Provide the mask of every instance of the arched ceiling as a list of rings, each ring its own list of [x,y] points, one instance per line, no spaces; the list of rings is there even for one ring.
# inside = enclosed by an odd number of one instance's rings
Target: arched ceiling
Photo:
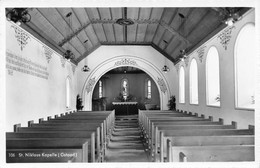
[[[76,64],[86,57],[92,52],[102,45],[149,45],[161,53],[170,60],[175,63],[179,61],[180,50],[187,49],[187,52],[191,52],[199,45],[227,26],[223,23],[226,8],[143,8],[123,7],[115,8],[30,8],[29,12],[31,16],[31,22],[23,23],[21,26],[57,52],[62,54],[68,49],[74,53],[75,58],[70,60]],[[134,23],[131,25],[119,25],[116,21],[121,18],[130,19]],[[235,8],[241,15],[246,12],[249,8]],[[73,14],[69,17],[65,17],[69,12]],[[11,8],[5,10],[7,11],[11,9]]]

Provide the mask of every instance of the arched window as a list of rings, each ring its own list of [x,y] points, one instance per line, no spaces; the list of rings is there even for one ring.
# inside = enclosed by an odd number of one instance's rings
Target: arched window
[[[103,84],[101,80],[99,80],[99,98],[102,98],[103,96]]]
[[[246,24],[240,31],[238,36],[237,37],[236,41],[234,55],[235,59],[235,89],[236,97],[235,95],[236,103],[236,107],[241,108],[247,108],[252,109],[254,108],[255,100],[255,94],[254,96],[255,90],[255,72],[254,68],[256,55],[255,36],[256,37],[254,24]]]
[[[151,80],[149,79],[147,79],[146,82],[146,90],[145,88],[146,92],[146,97],[149,99],[151,99],[152,95],[152,93],[151,89],[152,91],[151,86],[152,88],[151,84]]]
[[[66,108],[70,108],[71,104],[71,88],[70,79],[68,76],[66,79]]]
[[[219,66],[219,55],[216,47],[212,46],[209,50],[207,55],[206,64],[206,85],[207,105],[218,106],[220,106],[220,85]]]
[[[123,96],[124,99],[126,100],[129,93],[128,94],[129,90],[128,80],[124,78],[123,80],[122,78],[121,84],[121,88],[122,92],[121,92]]]
[[[179,72],[180,70],[179,75],[179,103],[185,103],[185,77],[184,68],[185,67],[181,66]]]
[[[190,66],[190,71],[189,75],[190,79],[190,103],[193,104],[198,104],[198,70],[197,63],[195,59],[192,59]]]

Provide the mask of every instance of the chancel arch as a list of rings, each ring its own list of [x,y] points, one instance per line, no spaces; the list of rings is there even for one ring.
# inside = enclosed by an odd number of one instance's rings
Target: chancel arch
[[[88,77],[86,80],[84,85],[82,91],[84,106],[85,110],[91,110],[92,108],[92,97],[94,88],[99,79],[106,73],[111,70],[115,68],[121,67],[128,66],[134,67],[140,69],[146,73],[151,77],[155,83],[159,91],[160,103],[160,109],[165,110],[169,109],[168,108],[167,106],[170,95],[170,88],[167,82],[166,81],[165,77],[159,68],[147,60],[140,58],[136,56],[123,55],[121,56],[116,56],[113,58],[105,61],[97,66]]]

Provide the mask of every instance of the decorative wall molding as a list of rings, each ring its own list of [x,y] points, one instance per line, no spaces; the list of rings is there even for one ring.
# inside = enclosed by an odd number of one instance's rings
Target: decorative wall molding
[[[218,39],[220,39],[220,43],[221,43],[225,50],[227,50],[227,47],[229,43],[231,38],[232,38],[232,30],[235,29],[235,26],[230,26],[232,27],[229,27],[224,30],[218,35]]]
[[[64,57],[60,57],[61,61],[61,64],[63,68],[65,67],[66,59]]]
[[[201,63],[203,62],[203,58],[205,53],[206,46],[201,46],[203,47],[200,47],[197,51],[199,59]]]
[[[44,45],[41,47],[43,48],[43,52],[45,56],[48,63],[49,63],[51,59],[54,52],[53,51],[53,50],[48,47]]]
[[[166,85],[163,79],[158,77],[157,76],[158,80],[157,78],[158,85],[159,85],[162,92],[164,93],[168,90],[167,89]]]
[[[86,88],[87,92],[87,94],[91,92],[93,88],[96,81],[96,79],[95,78],[97,77],[94,77],[92,78],[88,81]]]
[[[22,51],[23,49],[28,43],[28,41],[30,38],[29,34],[23,30],[18,27],[17,27],[13,25],[11,26],[15,31],[15,36],[17,40],[18,44],[21,48]]]
[[[135,60],[130,59],[126,58],[123,59],[122,59],[119,61],[115,62],[115,65],[114,66],[128,65],[131,65],[138,66]]]

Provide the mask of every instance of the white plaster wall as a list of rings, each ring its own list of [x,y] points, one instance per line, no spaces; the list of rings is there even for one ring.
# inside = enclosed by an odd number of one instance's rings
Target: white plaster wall
[[[181,62],[175,66],[178,67],[181,65],[184,65],[185,73],[185,104],[180,104],[177,102],[177,109],[178,109],[194,113],[203,114],[207,117],[209,116],[213,116],[213,119],[217,121],[220,117],[224,119],[225,124],[230,124],[232,120],[238,122],[238,128],[248,128],[248,125],[255,125],[254,116],[255,115],[254,110],[236,109],[235,104],[235,84],[234,49],[237,35],[241,29],[245,24],[255,22],[255,16],[254,11],[249,11],[245,17],[241,20],[233,25],[236,27],[232,30],[231,38],[226,51],[221,44],[219,39],[218,34],[211,39],[204,43],[201,47],[205,46],[205,52],[201,63],[199,59],[199,55],[196,50],[189,55],[189,61],[187,67],[185,62]],[[221,107],[206,106],[206,58],[208,50],[211,46],[215,46],[219,52],[220,72],[220,85]],[[189,70],[190,62],[193,58],[197,59],[198,65],[199,91],[199,105],[191,105],[189,102]],[[178,95],[176,101],[179,100],[179,95]],[[177,81],[179,80],[177,76]]]
[[[15,30],[12,26],[16,26],[16,25],[6,21],[6,52],[11,53],[16,56],[30,60],[47,68],[46,72],[49,73],[48,80],[14,70],[11,72],[7,67],[6,70],[6,131],[13,131],[13,125],[20,123],[26,127],[29,120],[33,120],[37,123],[39,118],[43,118],[45,119],[49,116],[53,117],[57,114],[63,113],[67,110],[66,107],[66,78],[69,76],[71,80],[72,92],[71,105],[71,109],[75,109],[76,95],[76,75],[73,71],[72,64],[66,61],[63,68],[62,63],[61,56],[52,50],[53,52],[51,59],[50,58],[49,64],[44,53],[43,44],[38,40],[28,33],[29,37],[25,46],[22,51],[15,36]],[[6,65],[11,65],[15,67],[20,67],[7,62]]]
[[[139,66],[135,66],[143,70],[150,76],[156,81],[157,77],[163,78],[166,83],[167,89],[167,94],[161,93],[159,86],[157,86],[159,91],[161,95],[161,101],[163,100],[161,105],[162,109],[167,109],[167,105],[170,95],[175,95],[174,80],[172,77],[176,71],[173,63],[168,60],[162,55],[157,51],[150,46],[101,46],[87,57],[86,60],[82,60],[78,65],[77,71],[78,77],[78,93],[80,93],[82,98],[83,98],[85,109],[91,109],[90,103],[86,104],[86,101],[90,102],[91,97],[85,97],[85,92],[84,87],[87,83],[87,81],[93,77],[95,77],[96,82],[99,80],[97,79],[110,70],[117,67],[114,66],[115,62],[125,58],[129,58],[136,61]],[[161,70],[165,63],[169,66],[171,70],[167,73],[163,73]],[[86,62],[92,71],[89,72],[82,72],[81,69],[85,64]]]

